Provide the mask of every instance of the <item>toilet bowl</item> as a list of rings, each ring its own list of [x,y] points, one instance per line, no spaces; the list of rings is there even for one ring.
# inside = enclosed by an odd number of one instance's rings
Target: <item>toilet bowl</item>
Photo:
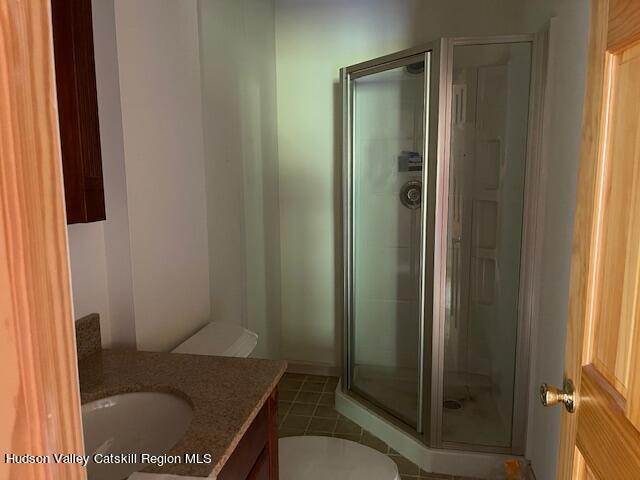
[[[256,347],[258,338],[257,334],[238,325],[221,322],[210,322],[197,332],[176,347],[171,353],[179,353],[234,357],[248,357]]]
[[[399,474],[396,464],[388,457],[378,451],[355,442],[332,437],[310,436],[285,437],[279,440],[279,480],[399,480]]]

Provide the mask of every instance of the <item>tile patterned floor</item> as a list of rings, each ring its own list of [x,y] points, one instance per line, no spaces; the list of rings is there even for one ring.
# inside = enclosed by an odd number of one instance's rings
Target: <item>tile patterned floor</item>
[[[333,407],[335,399],[334,393],[338,382],[337,377],[326,377],[309,375],[291,374],[287,373],[279,384],[279,437],[307,435],[324,436],[331,436],[355,441],[375,449],[389,456],[397,464],[402,480],[472,480],[467,478],[426,472],[390,448],[387,444],[337,412]]]

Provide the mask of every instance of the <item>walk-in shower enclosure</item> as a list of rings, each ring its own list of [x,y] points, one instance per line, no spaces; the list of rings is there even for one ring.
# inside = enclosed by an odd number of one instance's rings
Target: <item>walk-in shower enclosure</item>
[[[541,45],[532,34],[506,37],[442,39],[430,44],[341,69],[343,104],[343,201],[345,337],[343,387],[348,394],[432,447],[523,454],[526,419],[529,364],[529,334],[535,284],[534,259],[539,175],[536,143],[542,63]]]

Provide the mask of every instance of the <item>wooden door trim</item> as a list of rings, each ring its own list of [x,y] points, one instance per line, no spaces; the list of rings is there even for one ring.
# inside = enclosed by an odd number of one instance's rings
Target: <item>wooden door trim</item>
[[[581,141],[577,191],[577,199],[574,223],[571,262],[571,276],[569,292],[567,335],[565,351],[565,378],[571,378],[579,393],[581,386],[581,376],[583,363],[585,319],[591,307],[587,300],[593,296],[588,293],[594,284],[595,264],[592,260],[592,252],[597,241],[595,216],[598,205],[597,187],[600,139],[603,125],[602,118],[602,101],[605,89],[605,55],[607,39],[609,0],[592,0],[591,4],[585,97],[581,131]],[[572,478],[577,430],[577,415],[563,412],[561,422],[561,432],[557,471],[557,478],[562,479]]]
[[[50,4],[47,0],[6,0],[0,3],[0,121],[0,364],[2,383],[0,391],[0,452],[26,454],[83,453],[83,448],[67,249],[53,63]],[[84,469],[78,465],[48,464],[7,464],[0,460],[0,477],[25,479],[84,478]]]

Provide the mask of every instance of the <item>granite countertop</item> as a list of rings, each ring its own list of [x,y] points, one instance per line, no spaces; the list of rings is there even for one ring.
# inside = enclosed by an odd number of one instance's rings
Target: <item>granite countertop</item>
[[[276,387],[286,368],[286,362],[282,361],[181,354],[144,352],[125,350],[102,350],[82,357],[79,363],[81,402],[85,403],[108,396],[122,393],[142,391],[156,391],[171,392],[186,399],[193,406],[193,418],[188,430],[181,439],[167,454],[176,455],[199,453],[212,455],[212,464],[169,464],[159,467],[152,465],[142,470],[146,472],[207,477],[214,477],[218,474],[272,391]]]

